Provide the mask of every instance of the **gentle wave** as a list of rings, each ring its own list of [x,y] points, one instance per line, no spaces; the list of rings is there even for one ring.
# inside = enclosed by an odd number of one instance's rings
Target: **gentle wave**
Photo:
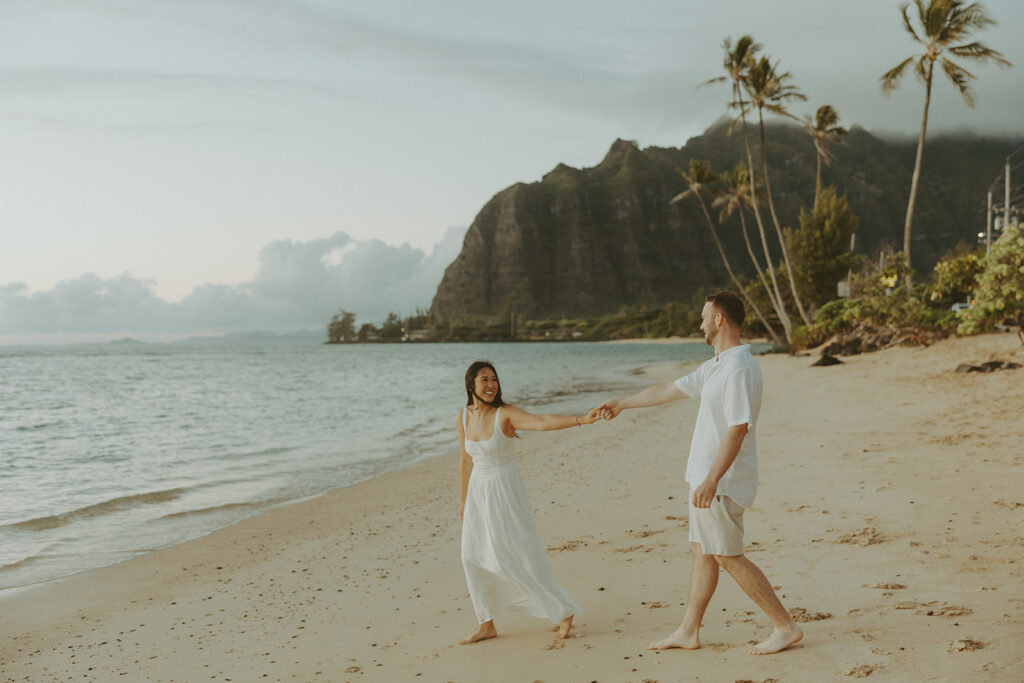
[[[26,566],[34,562],[38,559],[38,555],[31,555],[33,556],[26,557],[14,562],[9,563],[4,565],[0,565],[0,571],[14,569]]]
[[[49,422],[32,425],[25,425],[17,427],[15,431],[24,432],[35,431],[44,429],[48,427],[59,426],[63,424],[63,422],[58,421],[56,422]]]
[[[182,488],[165,490],[125,496],[86,506],[61,514],[27,520],[8,525],[8,527],[26,530],[39,531],[62,527],[76,520],[94,518],[107,514],[143,505],[169,502],[182,496],[187,490]]]
[[[237,509],[243,509],[247,508],[252,509],[261,508],[279,501],[275,500],[268,501],[239,503],[232,503],[192,510],[186,510],[167,514],[162,516],[161,519],[175,519],[219,512]]]

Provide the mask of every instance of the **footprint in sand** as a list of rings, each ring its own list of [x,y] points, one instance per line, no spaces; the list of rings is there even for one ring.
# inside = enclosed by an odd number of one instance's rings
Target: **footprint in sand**
[[[890,540],[874,528],[870,526],[865,528],[849,532],[838,537],[834,542],[837,544],[854,544],[863,547],[883,543]]]
[[[614,549],[613,552],[618,553],[628,553],[640,551],[645,552],[650,552],[652,548],[646,548],[642,545],[637,545],[624,548]]]
[[[900,610],[915,610],[915,614],[927,616],[952,617],[958,617],[971,615],[974,611],[970,608],[932,601],[925,603],[910,601],[904,601],[896,604],[895,609]]]
[[[949,652],[958,652],[973,651],[982,649],[987,646],[984,642],[971,639],[961,639],[952,642],[949,647]]]
[[[586,542],[579,540],[569,540],[559,546],[551,546],[547,547],[547,551],[549,552],[570,551],[575,550],[582,546],[583,547],[587,546]]]
[[[880,665],[877,664],[873,665],[862,665],[853,667],[842,675],[854,678],[866,678],[879,669],[884,668]]]
[[[627,534],[636,538],[645,538],[657,534],[662,533],[666,530],[661,530],[639,531],[627,530]]]
[[[908,586],[901,584],[897,583],[885,582],[881,582],[874,585],[864,585],[863,587],[878,589],[889,590],[897,590],[906,589]]]
[[[833,617],[832,613],[822,612],[810,612],[803,608],[797,607],[789,608],[789,612],[794,621],[801,623],[805,623],[829,619]]]

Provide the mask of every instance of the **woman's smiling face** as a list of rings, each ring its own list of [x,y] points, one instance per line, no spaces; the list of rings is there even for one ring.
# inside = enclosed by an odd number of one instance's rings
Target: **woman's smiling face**
[[[498,378],[495,372],[491,368],[484,367],[477,373],[474,383],[474,392],[478,398],[486,403],[491,403],[497,395],[499,388]]]

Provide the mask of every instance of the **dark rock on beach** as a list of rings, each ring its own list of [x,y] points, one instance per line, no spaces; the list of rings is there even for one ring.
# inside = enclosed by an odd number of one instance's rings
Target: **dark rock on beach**
[[[998,370],[1012,370],[1021,367],[1018,363],[999,360],[983,362],[979,365],[975,365],[968,363],[963,363],[957,366],[955,372],[960,373],[978,372],[979,373],[989,373]]]

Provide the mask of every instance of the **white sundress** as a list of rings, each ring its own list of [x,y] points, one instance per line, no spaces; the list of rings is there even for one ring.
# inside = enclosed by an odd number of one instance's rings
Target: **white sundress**
[[[545,618],[557,624],[570,615],[578,615],[583,612],[556,580],[552,566],[536,529],[531,506],[524,483],[514,459],[514,441],[503,433],[500,426],[500,407],[495,414],[494,435],[487,441],[465,440],[465,449],[473,460],[463,517],[461,544],[462,561],[469,591],[477,618],[481,624],[491,620],[496,610],[507,605],[521,607],[534,616]],[[466,412],[464,408],[462,420],[466,434]]]

